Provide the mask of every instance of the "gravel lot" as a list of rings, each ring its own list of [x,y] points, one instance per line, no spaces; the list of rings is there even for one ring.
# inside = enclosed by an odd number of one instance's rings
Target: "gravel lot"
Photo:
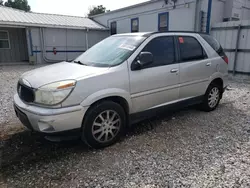
[[[15,117],[12,108],[12,97],[15,90],[17,78],[24,71],[35,68],[31,66],[23,66],[0,67],[1,106],[0,111],[0,123],[1,133],[9,134],[9,137],[2,137],[0,144],[1,154],[1,166],[0,187],[101,187],[195,187],[250,187],[250,100],[249,96],[250,90],[250,85],[237,82],[230,82],[231,89],[226,92],[220,106],[216,111],[209,113],[201,112],[191,108],[176,112],[164,114],[164,115],[135,125],[123,140],[115,145],[102,150],[91,150],[77,140],[52,143],[35,134],[20,128],[22,127]],[[11,87],[6,87],[7,83]]]
[[[0,138],[4,136],[6,136],[6,134],[10,134],[14,133],[19,130],[23,130],[24,129],[17,118],[16,117],[14,113],[13,104],[13,96],[16,92],[16,88],[17,82],[21,74],[25,72],[39,67],[40,66],[22,65],[16,65],[14,66],[0,66],[0,108]]]

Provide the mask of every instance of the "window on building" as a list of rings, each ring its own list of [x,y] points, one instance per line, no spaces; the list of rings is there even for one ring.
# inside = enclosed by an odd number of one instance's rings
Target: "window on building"
[[[9,49],[10,48],[9,33],[6,31],[0,31],[0,49]]]
[[[180,56],[182,61],[191,61],[205,59],[207,56],[204,50],[198,41],[194,38],[193,37],[179,36],[178,38],[180,49]]]
[[[169,13],[167,12],[165,13],[160,13],[158,16],[158,31],[168,31],[169,27],[168,25],[169,19]]]
[[[153,39],[147,44],[143,50],[145,52],[150,52],[153,54],[154,62],[147,67],[146,68],[152,67],[161,66],[167,65],[175,63],[175,53],[174,42],[174,38],[172,37],[158,37],[154,39]]]
[[[110,25],[111,31],[111,35],[117,34],[117,23],[115,22],[111,22],[111,27]]]
[[[139,32],[139,19],[138,18],[135,18],[131,19],[131,32]]]

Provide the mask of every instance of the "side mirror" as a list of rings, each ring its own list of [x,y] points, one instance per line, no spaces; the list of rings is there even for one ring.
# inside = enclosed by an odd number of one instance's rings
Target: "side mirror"
[[[132,64],[132,65],[131,69],[134,70],[138,70],[152,63],[153,63],[153,57],[152,53],[148,52],[141,52],[137,58]]]

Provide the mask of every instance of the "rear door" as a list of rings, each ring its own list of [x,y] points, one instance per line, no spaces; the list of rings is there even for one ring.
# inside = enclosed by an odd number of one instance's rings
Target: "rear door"
[[[177,35],[177,41],[179,48],[180,73],[180,99],[186,99],[198,96],[204,95],[209,81],[209,77],[212,75],[213,69],[212,63],[210,59],[209,59],[205,50],[200,42],[198,38],[195,33],[194,35]]]
[[[219,67],[215,70],[218,72],[222,73],[224,77],[226,77],[227,79],[228,73],[228,58],[220,44],[215,38],[209,35],[205,34],[200,34],[201,37],[206,41],[208,46],[206,47],[209,51],[210,52],[209,56],[211,57],[212,65],[215,66],[215,65]],[[205,43],[204,45],[206,45]],[[210,47],[210,51],[209,49]]]
[[[148,39],[140,46],[135,54],[131,63],[135,62],[136,58],[140,52],[151,52],[154,59],[153,63],[139,70],[131,70],[131,64],[130,65],[130,73],[129,71],[130,79],[130,86],[133,109],[133,113],[143,111],[149,109],[158,107],[173,101],[178,100],[179,96],[179,64],[177,63],[174,36],[168,36],[160,34],[158,35],[152,36]]]

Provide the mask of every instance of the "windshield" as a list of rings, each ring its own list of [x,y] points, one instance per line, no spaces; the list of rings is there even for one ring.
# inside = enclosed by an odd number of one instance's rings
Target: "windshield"
[[[85,65],[89,66],[104,67],[109,67],[121,64],[123,62],[129,57],[142,42],[145,38],[146,37],[138,36],[111,36],[98,43],[92,47],[84,53],[77,58],[76,58],[74,62]]]

